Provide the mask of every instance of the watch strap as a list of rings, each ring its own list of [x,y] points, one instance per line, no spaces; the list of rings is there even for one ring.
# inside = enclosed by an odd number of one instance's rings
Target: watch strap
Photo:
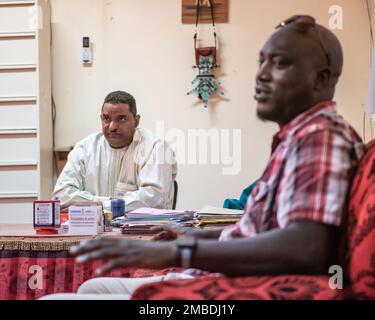
[[[180,266],[185,269],[187,269],[191,267],[191,265],[192,257],[196,248],[197,244],[197,238],[185,235],[184,235],[180,237],[179,237],[177,241],[177,243],[179,255]]]

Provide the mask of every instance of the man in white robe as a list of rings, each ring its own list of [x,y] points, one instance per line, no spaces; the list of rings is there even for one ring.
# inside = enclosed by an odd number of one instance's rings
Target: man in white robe
[[[109,210],[111,199],[116,198],[125,199],[126,213],[141,207],[149,207],[171,209],[173,202],[174,182],[177,172],[177,165],[173,151],[165,141],[156,138],[150,131],[138,128],[140,117],[137,113],[135,98],[127,93],[120,91],[109,93],[104,102],[101,115],[102,127],[102,133],[95,133],[80,141],[69,154],[67,162],[55,186],[54,195],[60,198],[62,207],[65,208],[77,202],[91,201],[103,203],[103,208]]]

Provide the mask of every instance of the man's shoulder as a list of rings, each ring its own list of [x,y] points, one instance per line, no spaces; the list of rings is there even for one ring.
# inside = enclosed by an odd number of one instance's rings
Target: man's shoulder
[[[137,129],[135,135],[135,139],[137,142],[133,144],[134,151],[143,161],[147,161],[151,156],[158,157],[162,156],[168,158],[170,163],[175,163],[175,155],[173,150],[167,141],[161,138],[156,135],[151,131],[146,129]]]
[[[300,149],[303,148],[309,149],[313,144],[313,147],[323,151],[327,148],[335,148],[344,152],[350,151],[352,156],[358,160],[361,158],[364,152],[364,145],[362,140],[356,131],[342,116],[337,113],[331,112],[330,113],[322,112],[307,121],[293,133],[288,141],[289,146]],[[325,137],[330,137],[327,139],[323,138]]]
[[[319,133],[323,131],[328,131],[335,135],[340,136],[349,142],[357,143],[361,143],[362,141],[360,137],[354,128],[339,114],[330,110],[324,110],[308,120],[294,132],[293,137],[295,139],[300,139],[313,134]]]
[[[162,143],[164,140],[161,139],[156,136],[151,130],[142,128],[137,128],[134,136],[139,145],[152,146],[153,146],[158,143]]]
[[[105,140],[105,138],[103,134],[99,132],[97,132],[89,135],[78,142],[77,142],[76,146],[83,148],[93,147],[101,143]]]

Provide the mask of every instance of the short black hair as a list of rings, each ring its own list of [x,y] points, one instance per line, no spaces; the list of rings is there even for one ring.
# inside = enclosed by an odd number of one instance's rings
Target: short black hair
[[[137,115],[137,111],[136,102],[135,98],[130,94],[126,92],[122,91],[115,91],[108,94],[105,99],[103,105],[107,103],[114,104],[127,104],[129,107],[130,112],[135,116]]]

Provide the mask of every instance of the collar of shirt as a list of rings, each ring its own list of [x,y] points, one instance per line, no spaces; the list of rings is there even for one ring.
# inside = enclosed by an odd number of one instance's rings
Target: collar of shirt
[[[330,100],[331,101],[325,101],[317,104],[313,107],[311,108],[299,115],[286,125],[282,127],[278,133],[274,135],[272,145],[272,154],[274,151],[280,143],[280,142],[284,140],[292,130],[298,127],[308,119],[313,117],[319,112],[324,109],[334,108],[336,107],[336,103],[334,101]]]
[[[133,142],[137,142],[141,141],[142,137],[140,131],[140,129],[138,128],[136,128],[135,131],[133,138],[132,144]]]

